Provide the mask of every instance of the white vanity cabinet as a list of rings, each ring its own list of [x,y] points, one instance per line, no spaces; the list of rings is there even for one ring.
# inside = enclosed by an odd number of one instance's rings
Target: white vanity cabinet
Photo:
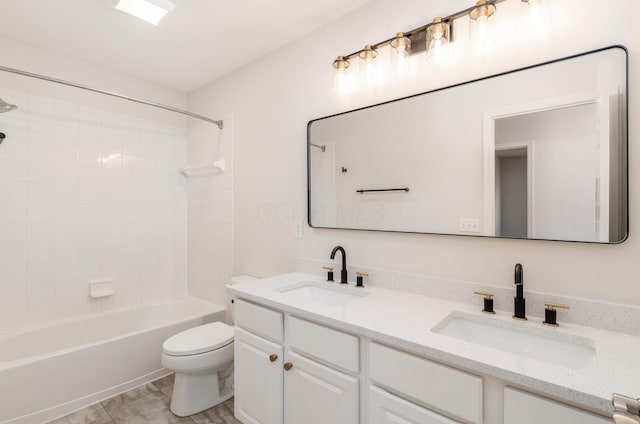
[[[283,424],[283,378],[284,348],[282,344],[283,338],[283,314],[242,300],[236,300],[234,311],[236,325],[234,341],[234,415],[245,424]]]
[[[550,424],[565,424],[569,423],[590,424],[611,424],[612,420],[596,415],[550,400],[508,387],[504,389],[504,424],[537,424],[541,423]]]
[[[239,299],[235,303],[235,416],[244,424],[477,424],[609,424],[611,419],[511,387],[496,378],[474,374],[399,348],[385,340],[371,340],[365,334],[357,335],[250,302]]]
[[[236,300],[234,313],[236,322],[235,337],[235,417],[246,424],[359,424],[359,338],[333,329],[291,316],[284,317],[282,313],[242,300]],[[282,320],[286,319],[286,330]]]
[[[358,378],[348,375],[292,352],[288,352],[286,359],[293,366],[290,370],[285,372],[285,424],[325,424],[329,423],[352,424],[357,424],[359,415],[358,388],[359,382]]]
[[[234,409],[236,417],[246,424],[281,424],[283,419],[283,346],[271,342],[241,329],[235,328],[234,351],[235,371],[234,380],[235,388]]]
[[[324,424],[328,423],[359,424],[359,338],[355,336],[295,317],[288,316],[286,320],[286,343],[288,348],[285,365],[290,365],[291,369],[285,371],[285,424]]]

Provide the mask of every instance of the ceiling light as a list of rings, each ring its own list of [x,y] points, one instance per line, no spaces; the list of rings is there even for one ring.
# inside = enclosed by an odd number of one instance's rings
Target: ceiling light
[[[110,0],[112,6],[117,10],[127,13],[152,24],[157,25],[166,14],[174,10],[175,6],[174,4],[167,0]]]

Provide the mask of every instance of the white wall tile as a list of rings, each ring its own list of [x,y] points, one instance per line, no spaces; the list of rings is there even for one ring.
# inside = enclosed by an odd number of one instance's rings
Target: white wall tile
[[[3,204],[0,210],[0,224],[27,223],[27,203],[11,203],[9,204]]]
[[[55,154],[55,146],[51,143],[40,142],[32,141],[28,141],[27,144],[27,159],[31,162],[54,163],[56,159]]]
[[[0,288],[7,288],[19,286],[23,287],[26,285],[27,277],[27,268],[26,264],[11,263],[0,261]]]
[[[51,97],[47,97],[30,94],[28,97],[28,118],[30,123],[35,122],[48,122],[53,123],[54,116],[54,99]]]
[[[56,292],[54,284],[44,284],[46,285],[28,286],[28,301],[30,305],[40,304],[42,303],[54,301]]]
[[[187,273],[187,220],[186,183],[176,170],[187,157],[187,129],[67,101],[63,99],[22,93],[3,89],[3,96],[17,99],[21,113],[0,117],[0,125],[7,136],[0,149],[0,199],[4,200],[0,213],[0,302],[12,306],[0,309],[0,329],[100,312],[186,292]],[[116,294],[108,299],[96,300],[88,297],[88,281],[111,277],[116,284]]]
[[[6,121],[2,122],[0,123],[2,130],[6,135],[6,137],[2,143],[2,147],[0,150],[0,160],[25,161],[28,159],[26,136],[26,127],[23,125],[17,125],[10,121]]]
[[[29,262],[27,270],[27,284],[31,286],[47,284],[53,284],[55,281],[55,274],[56,266],[55,261],[44,261],[42,262]]]
[[[25,161],[4,160],[0,160],[0,181],[27,181],[27,162]]]

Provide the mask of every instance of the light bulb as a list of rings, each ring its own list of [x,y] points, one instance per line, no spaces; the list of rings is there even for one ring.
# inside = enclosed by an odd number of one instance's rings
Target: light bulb
[[[348,79],[347,70],[350,66],[350,62],[342,56],[338,56],[336,60],[333,62],[334,72],[334,89],[341,93],[346,93],[348,90]]]
[[[449,58],[449,50],[448,48],[450,40],[450,28],[448,23],[442,21],[442,18],[438,17],[433,20],[432,25],[428,26],[426,30],[427,56],[427,60],[439,63],[443,62]]]
[[[396,70],[401,74],[409,70],[411,50],[411,39],[402,32],[397,32],[395,38],[390,41],[391,61]]]
[[[374,70],[374,60],[377,56],[377,50],[373,49],[371,45],[365,45],[364,49],[359,53],[360,63],[360,69],[363,75],[364,80],[369,84],[375,83],[376,76]]]
[[[492,3],[488,3],[487,0],[477,0],[475,9],[474,7],[469,14],[470,18],[470,33],[472,41],[472,45],[476,53],[483,54],[490,52],[495,43],[495,38],[493,26],[493,21],[492,17],[496,10],[496,6]]]
[[[521,0],[521,14],[523,23],[522,28],[523,35],[532,38],[536,38],[548,36],[551,31],[551,8],[549,0]]]

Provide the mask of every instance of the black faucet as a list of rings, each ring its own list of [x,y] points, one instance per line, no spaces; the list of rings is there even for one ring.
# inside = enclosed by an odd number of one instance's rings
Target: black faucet
[[[515,265],[515,269],[514,282],[516,286],[516,295],[514,299],[514,313],[513,317],[517,319],[526,320],[526,308],[525,299],[523,295],[523,266],[519,263]]]
[[[342,254],[342,263],[341,274],[340,283],[343,284],[348,284],[347,279],[346,258],[346,254],[344,248],[340,246],[336,246],[332,251],[330,257],[330,259],[335,259],[335,255],[339,250]]]

